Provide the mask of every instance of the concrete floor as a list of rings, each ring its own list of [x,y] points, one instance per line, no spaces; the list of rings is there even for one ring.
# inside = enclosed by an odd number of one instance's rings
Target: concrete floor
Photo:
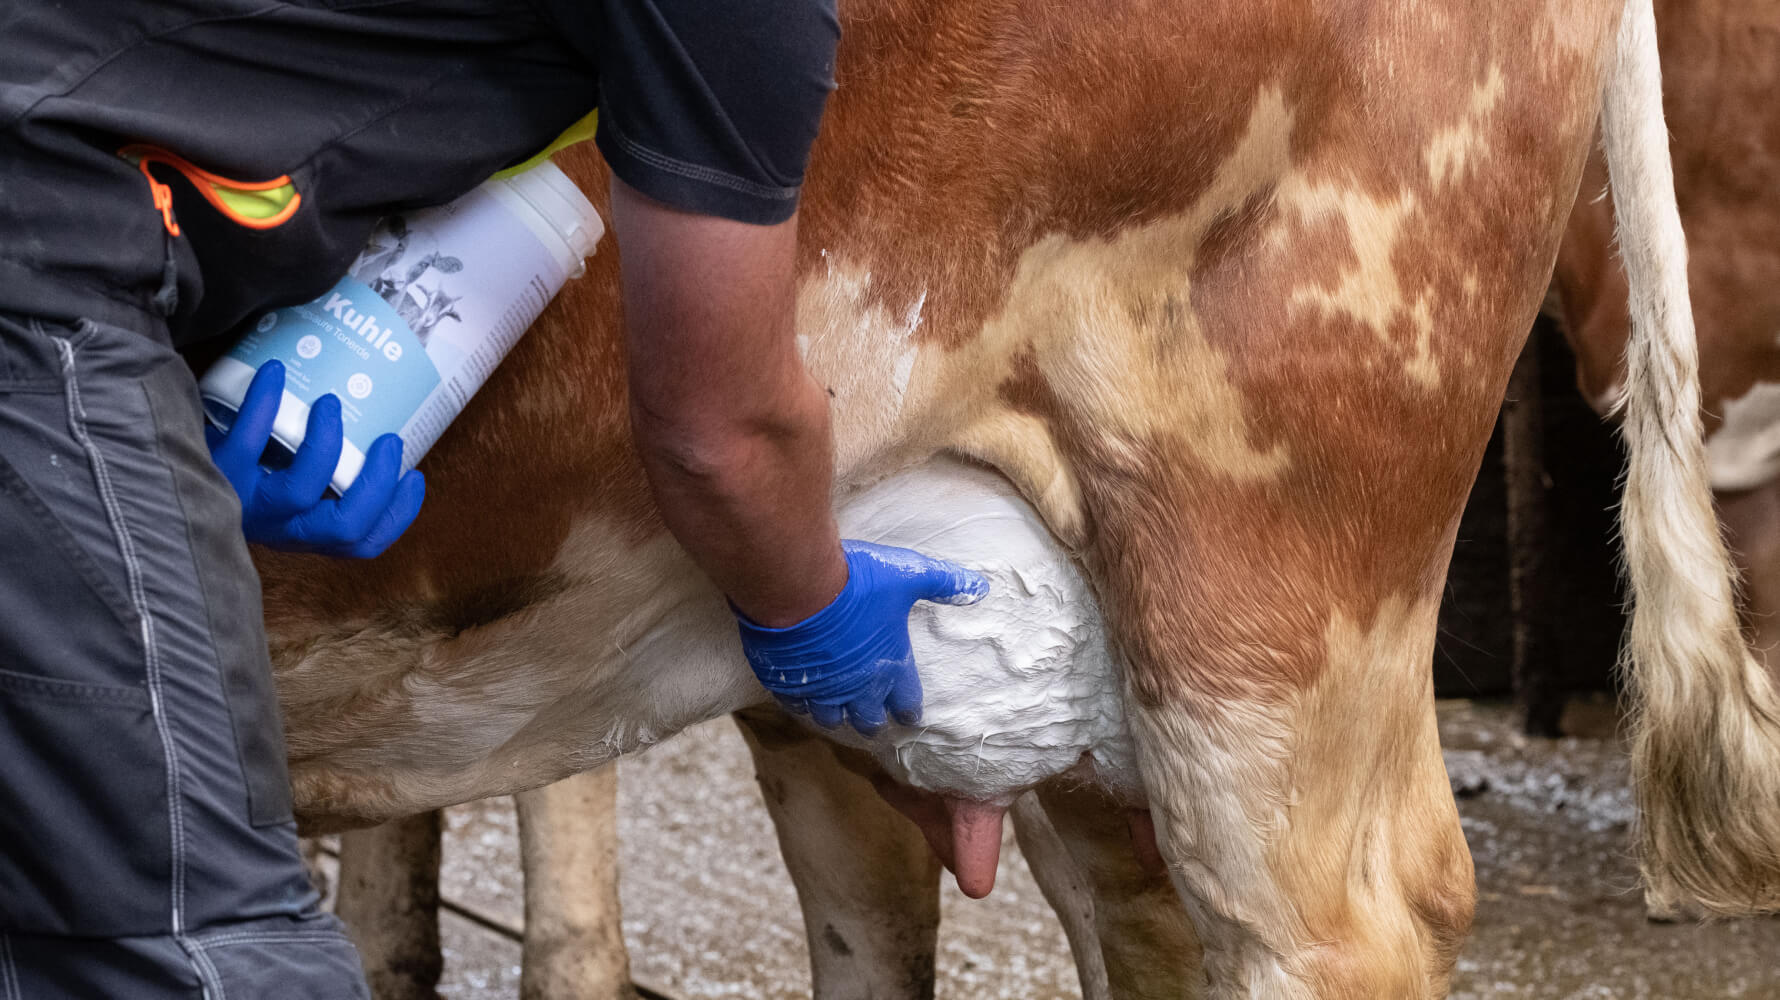
[[[621,887],[625,932],[636,982],[674,998],[747,998],[751,1000],[794,1000],[810,996],[808,952],[797,903],[753,775],[752,761],[732,723],[719,719],[620,764]],[[971,901],[945,882],[938,996],[978,1000],[1074,1000],[1081,997],[1066,941],[1012,841],[1010,824],[996,891],[988,901]],[[516,862],[516,825],[509,800],[492,800],[449,811],[442,878],[445,897],[517,928],[522,920],[522,886]],[[441,925],[447,954],[442,996],[472,1000],[511,1000],[518,996],[518,944],[457,916]]]
[[[1477,868],[1479,900],[1475,930],[1459,962],[1452,995],[1463,1000],[1502,998],[1716,1000],[1729,997],[1780,998],[1780,920],[1748,921],[1706,926],[1652,924],[1645,921],[1626,842],[1632,812],[1624,760],[1612,737],[1531,740],[1518,734],[1504,706],[1451,701],[1440,708],[1448,764]],[[785,1000],[809,996],[807,954],[799,913],[741,740],[727,720],[700,727],[621,766],[622,891],[626,936],[637,982],[671,997]],[[995,893],[988,901],[970,902],[947,883],[937,996],[954,1000],[1062,1000],[1080,995],[1064,938],[1010,840]],[[504,800],[463,807],[450,814],[445,863],[445,896],[497,924],[517,928],[522,913],[512,810]],[[442,925],[447,954],[445,996],[473,1000],[512,1000],[517,997],[519,948],[512,938],[450,913]],[[1600,731],[1608,711],[1597,705],[1593,725],[1580,711],[1576,729]]]

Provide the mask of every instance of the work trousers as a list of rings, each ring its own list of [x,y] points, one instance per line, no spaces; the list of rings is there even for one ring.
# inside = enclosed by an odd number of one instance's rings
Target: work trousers
[[[241,531],[238,499],[207,455],[197,390],[188,368],[160,336],[90,321],[59,324],[0,314],[0,958],[0,1000],[351,1000],[368,996],[356,951],[333,916],[323,913],[299,859],[281,731],[263,630],[258,582]]]
[[[601,148],[617,175],[649,196],[681,208],[766,224],[789,216],[830,84],[838,26],[831,0],[0,0],[0,1000],[348,1000],[365,994],[355,955],[332,919],[319,914],[298,860],[256,578],[245,548],[238,502],[207,456],[193,378],[174,352],[256,321],[267,308],[310,300],[336,282],[384,215],[448,201],[539,149],[598,104]]]
[[[207,455],[196,384],[173,345],[189,345],[332,285],[382,214],[451,198],[542,145],[595,104],[594,78],[528,0],[0,0],[0,339],[0,1000],[354,1000],[368,995],[357,954],[307,882],[298,854],[283,739],[264,634],[258,581],[243,538],[238,498]],[[204,178],[170,168],[175,156],[235,183],[289,176],[288,218],[254,226],[218,209]]]

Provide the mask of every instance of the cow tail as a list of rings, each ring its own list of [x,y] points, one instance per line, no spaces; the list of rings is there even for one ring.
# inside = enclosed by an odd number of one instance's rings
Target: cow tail
[[[1734,571],[1719,531],[1707,482],[1695,337],[1686,276],[1686,251],[1674,193],[1651,0],[1627,0],[1601,115],[1622,256],[1631,291],[1622,430],[1629,454],[1621,517],[1627,575],[1635,606],[1623,666],[1632,703],[1633,776],[1638,798],[1640,858],[1652,902],[1674,904],[1691,900],[1711,913],[1731,915],[1780,909],[1780,697],[1740,634],[1733,593]]]

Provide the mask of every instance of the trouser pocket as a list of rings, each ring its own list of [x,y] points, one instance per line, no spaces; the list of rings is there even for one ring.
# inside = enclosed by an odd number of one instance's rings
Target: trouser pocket
[[[171,839],[166,761],[145,679],[141,621],[129,598],[127,578],[112,555],[111,532],[80,449],[67,435],[67,412],[49,339],[0,323],[0,356],[6,361],[0,384],[0,927],[14,931],[95,935],[164,933],[170,922],[169,876]],[[60,501],[85,494],[88,502]]]
[[[104,939],[0,933],[0,1000],[349,1000],[366,1000],[368,993],[357,953],[332,915],[314,913],[305,916],[234,921],[181,935]]]
[[[165,932],[172,912],[169,892],[170,834],[165,767],[146,690],[64,682],[0,669],[0,928],[30,933],[118,936]]]
[[[218,994],[231,998],[285,997],[289,1000],[368,1000],[360,956],[332,914],[318,914],[304,918],[258,921],[197,935],[185,943],[199,958],[207,980],[214,978]]]
[[[232,491],[209,461],[191,374],[167,346],[129,331],[87,323],[71,330],[0,319],[0,346],[8,363],[0,387],[0,550],[0,667],[10,678],[0,732],[0,916],[11,929],[45,933],[148,934],[246,914],[300,910],[311,896],[297,859],[280,727],[260,618],[258,583],[247,555]]]

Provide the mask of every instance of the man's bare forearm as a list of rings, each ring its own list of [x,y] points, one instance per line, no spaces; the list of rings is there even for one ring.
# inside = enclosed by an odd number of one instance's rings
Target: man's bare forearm
[[[847,574],[831,509],[832,453],[826,392],[808,375],[797,352],[793,322],[796,218],[776,226],[754,226],[667,209],[614,179],[612,205],[623,265],[632,419],[636,442],[665,522],[698,564],[751,620],[771,628],[796,624],[827,605],[846,584]]]

